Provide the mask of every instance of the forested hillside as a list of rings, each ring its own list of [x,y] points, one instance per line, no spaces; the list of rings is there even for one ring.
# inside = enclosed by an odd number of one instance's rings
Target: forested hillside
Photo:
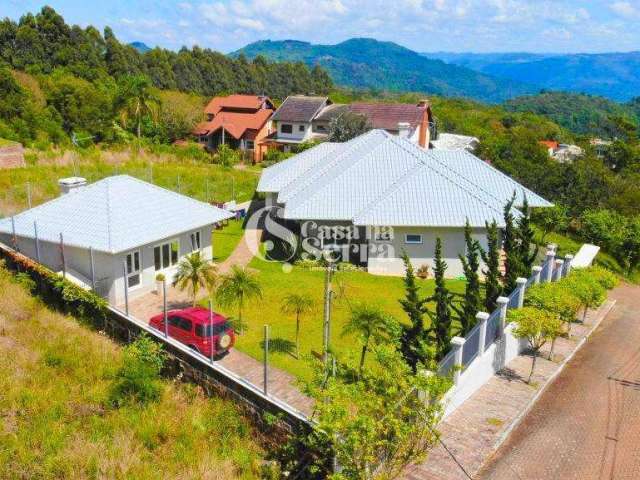
[[[531,83],[544,89],[577,92],[603,96],[612,100],[624,102],[640,95],[640,51],[633,52],[618,52],[595,54],[542,54],[520,53],[490,53],[486,54],[466,53],[451,53],[443,52],[422,54],[429,58],[439,59],[451,64],[459,65],[498,78]]]
[[[263,93],[279,100],[293,93],[327,93],[333,85],[326,72],[320,68],[309,68],[303,63],[270,63],[259,57],[250,63],[243,58],[232,59],[218,52],[196,47],[175,52],[158,48],[142,53],[135,48],[119,42],[109,27],[101,33],[93,27],[70,26],[51,8],[45,6],[39,14],[26,14],[17,22],[7,19],[0,21],[0,90],[2,97],[0,108],[0,136],[29,143],[37,140],[59,142],[72,132],[102,140],[112,138],[119,133],[112,126],[123,110],[126,93],[142,83],[131,79],[146,77],[155,88],[176,91],[172,94],[151,93],[159,101],[149,103],[159,105],[172,101],[163,111],[186,110],[185,106],[197,104],[199,109],[204,99],[196,97],[228,93]],[[176,132],[153,131],[157,124],[145,121],[145,135],[164,141],[173,140]]]
[[[638,128],[640,123],[638,115],[640,111],[640,98],[627,104],[620,104],[602,97],[588,95],[559,92],[544,92],[538,95],[522,96],[505,102],[505,108],[510,111],[517,112],[533,112],[544,116],[573,132],[577,134],[614,138],[623,136],[629,128]]]
[[[499,79],[458,66],[427,58],[413,51],[391,42],[384,42],[366,38],[356,38],[334,45],[316,45],[305,42],[289,40],[283,41],[261,41],[250,44],[230,55],[236,57],[241,54],[251,58],[260,56],[279,61],[303,61],[310,66],[320,65],[328,71],[336,84],[353,88],[401,91],[414,91],[437,95],[473,98],[489,102],[498,102],[517,95],[536,92],[538,89],[521,82]]]

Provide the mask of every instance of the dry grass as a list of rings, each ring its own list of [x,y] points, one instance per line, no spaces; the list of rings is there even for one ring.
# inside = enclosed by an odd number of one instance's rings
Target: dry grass
[[[36,478],[41,479],[131,478],[140,479],[172,478],[179,479],[253,479],[263,453],[255,441],[255,433],[230,402],[206,398],[197,387],[166,381],[160,401],[144,407],[132,406],[114,409],[106,401],[113,377],[121,361],[121,348],[106,337],[77,323],[75,319],[53,312],[29,295],[23,286],[13,283],[7,271],[0,267],[0,326],[0,459],[0,479]]]

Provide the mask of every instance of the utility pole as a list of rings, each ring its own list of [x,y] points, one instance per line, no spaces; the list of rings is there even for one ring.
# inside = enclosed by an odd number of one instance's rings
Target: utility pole
[[[324,349],[323,354],[323,360],[326,367],[328,364],[329,353],[330,345],[331,304],[332,297],[331,284],[331,280],[334,267],[334,263],[329,263],[325,271],[325,280],[324,303],[323,330],[323,345]]]

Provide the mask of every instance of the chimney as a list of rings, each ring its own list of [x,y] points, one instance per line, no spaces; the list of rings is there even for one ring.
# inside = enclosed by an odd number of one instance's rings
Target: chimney
[[[410,123],[406,122],[400,122],[397,124],[398,128],[398,136],[402,138],[409,138],[410,130],[411,128]]]
[[[428,149],[430,141],[430,133],[429,126],[431,113],[430,106],[428,100],[424,99],[419,101],[417,105],[419,108],[423,108],[421,122],[419,126],[419,133],[418,144],[423,148]]]
[[[86,186],[87,182],[85,178],[79,177],[70,177],[64,178],[58,181],[61,195],[69,194],[74,192],[82,187]]]

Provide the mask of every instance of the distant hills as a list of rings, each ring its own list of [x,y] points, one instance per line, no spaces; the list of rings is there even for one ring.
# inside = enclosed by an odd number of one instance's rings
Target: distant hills
[[[301,61],[309,65],[320,65],[328,71],[335,83],[348,87],[397,91],[410,91],[447,96],[455,96],[472,98],[488,102],[500,102],[519,95],[538,92],[539,88],[517,80],[497,78],[462,66],[446,63],[439,59],[431,59],[411,50],[391,42],[383,42],[366,38],[355,38],[335,45],[316,45],[306,42],[292,40],[278,41],[265,40],[252,43],[237,51],[229,54],[234,57],[244,54],[247,58],[252,59],[259,55],[275,61]]]
[[[139,52],[144,54],[145,53],[153,49],[144,43],[139,41],[136,41],[129,43],[129,47],[130,46],[134,48]]]
[[[484,74],[499,78],[530,83],[548,90],[562,90],[603,96],[616,101],[625,102],[640,95],[640,51],[625,53],[573,54],[490,53],[486,54],[464,53],[423,53],[425,57],[468,68]]]

